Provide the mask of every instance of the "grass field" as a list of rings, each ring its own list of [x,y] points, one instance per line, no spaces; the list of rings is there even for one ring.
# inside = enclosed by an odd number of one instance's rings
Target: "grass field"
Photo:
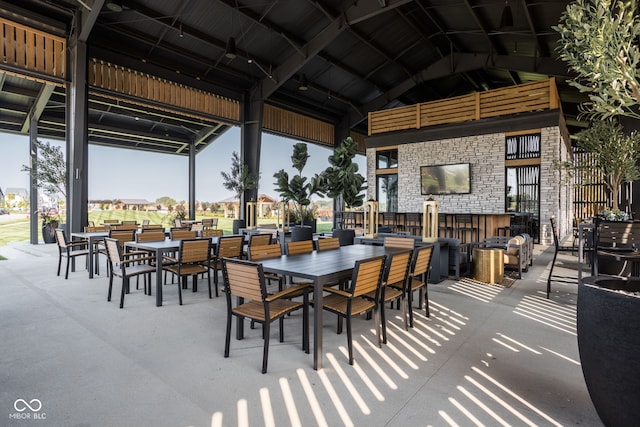
[[[93,220],[96,225],[100,224],[106,220],[135,220],[140,223],[147,218],[151,224],[161,224],[165,227],[172,227],[170,217],[166,214],[154,212],[147,212],[128,210],[116,210],[112,211],[99,211],[89,213],[89,220]],[[19,220],[6,222],[0,224],[0,246],[6,245],[10,242],[23,241],[27,241],[30,239],[29,232],[29,223],[28,219],[21,219]],[[232,218],[219,218],[218,227],[224,230],[224,234],[232,234]],[[317,232],[327,232],[331,230],[332,222],[318,222],[317,227]],[[274,217],[258,220],[258,224],[263,223],[276,223]],[[200,219],[213,216],[201,216],[197,215],[195,219]],[[40,234],[38,239],[42,240]]]

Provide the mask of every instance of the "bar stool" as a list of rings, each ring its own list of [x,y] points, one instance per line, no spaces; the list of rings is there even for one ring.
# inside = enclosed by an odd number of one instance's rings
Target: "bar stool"
[[[467,243],[467,235],[470,235],[470,241],[474,242],[478,240],[478,228],[473,225],[473,219],[471,214],[455,214],[455,226],[457,237],[462,243]]]

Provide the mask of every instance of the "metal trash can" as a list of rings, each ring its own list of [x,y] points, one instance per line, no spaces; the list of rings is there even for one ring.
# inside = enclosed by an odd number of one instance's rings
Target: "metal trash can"
[[[473,259],[473,278],[478,281],[485,283],[498,284],[502,282],[504,274],[504,254],[503,250],[495,248],[474,248],[472,253]]]

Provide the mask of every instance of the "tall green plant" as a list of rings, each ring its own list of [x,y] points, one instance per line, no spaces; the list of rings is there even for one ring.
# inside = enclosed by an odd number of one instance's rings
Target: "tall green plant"
[[[61,147],[46,142],[36,141],[35,143],[38,154],[36,159],[34,159],[31,166],[23,165],[21,170],[33,174],[37,187],[49,194],[60,194],[66,198],[66,162]]]
[[[623,1],[607,0],[576,0],[567,7],[557,26],[553,27],[560,35],[557,49],[562,60],[566,61],[571,69],[578,74],[569,83],[588,95],[590,101],[582,105],[583,112],[593,118],[607,118],[621,115],[640,119],[636,106],[640,103],[640,84],[638,70],[640,59],[640,20],[638,13],[636,0]]]
[[[315,194],[321,196],[325,194],[325,181],[322,175],[316,174],[307,181],[307,177],[302,176],[302,172],[306,164],[309,157],[307,144],[303,143],[298,143],[293,146],[293,152],[291,159],[293,168],[299,172],[290,179],[288,174],[283,168],[273,175],[276,179],[275,188],[285,202],[293,201],[297,215],[303,220],[309,216],[308,214],[314,212],[307,207],[311,204],[311,196]]]
[[[240,203],[241,197],[246,190],[252,190],[258,188],[259,179],[259,175],[251,172],[250,171],[247,165],[243,164],[238,153],[234,151],[232,154],[231,163],[231,168],[229,173],[222,171],[221,172],[223,179],[223,185],[227,190],[232,191]]]
[[[351,208],[362,206],[364,202],[365,195],[363,192],[367,187],[365,184],[365,177],[358,172],[360,166],[352,161],[357,153],[357,143],[351,137],[347,137],[335,148],[333,154],[327,157],[330,165],[323,173],[326,180],[327,196],[334,198],[342,197],[346,207]]]
[[[640,177],[640,168],[638,164],[640,157],[640,134],[633,132],[629,135],[624,134],[622,128],[617,122],[610,120],[595,121],[591,127],[576,134],[578,150],[593,154],[594,165],[586,165],[592,170],[602,174],[606,186],[612,196],[612,209],[618,210],[618,198],[621,185],[625,182],[633,182]],[[578,167],[585,168],[579,165]]]

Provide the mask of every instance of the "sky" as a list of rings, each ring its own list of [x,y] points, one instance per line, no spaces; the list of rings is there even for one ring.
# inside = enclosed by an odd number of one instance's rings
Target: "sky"
[[[188,157],[106,147],[89,144],[88,177],[88,186],[89,199],[145,199],[152,202],[161,197],[167,196],[179,201],[188,201]],[[230,161],[233,151],[240,152],[240,128],[234,126],[196,156],[196,200],[211,202],[223,200],[234,195],[223,187],[223,181],[220,171],[230,171]],[[28,135],[0,133],[0,187],[3,191],[8,187],[29,188],[29,174],[21,171],[21,166],[29,163]],[[263,133],[262,140],[259,192],[277,198],[278,194],[274,189],[274,173],[284,168],[291,175],[296,172],[291,166],[292,146],[299,141]],[[309,159],[302,175],[309,177],[324,170],[328,165],[327,159],[332,150],[308,143]],[[359,165],[360,173],[366,177],[366,158],[359,154],[355,160]],[[64,146],[64,141],[50,140],[53,144]]]

